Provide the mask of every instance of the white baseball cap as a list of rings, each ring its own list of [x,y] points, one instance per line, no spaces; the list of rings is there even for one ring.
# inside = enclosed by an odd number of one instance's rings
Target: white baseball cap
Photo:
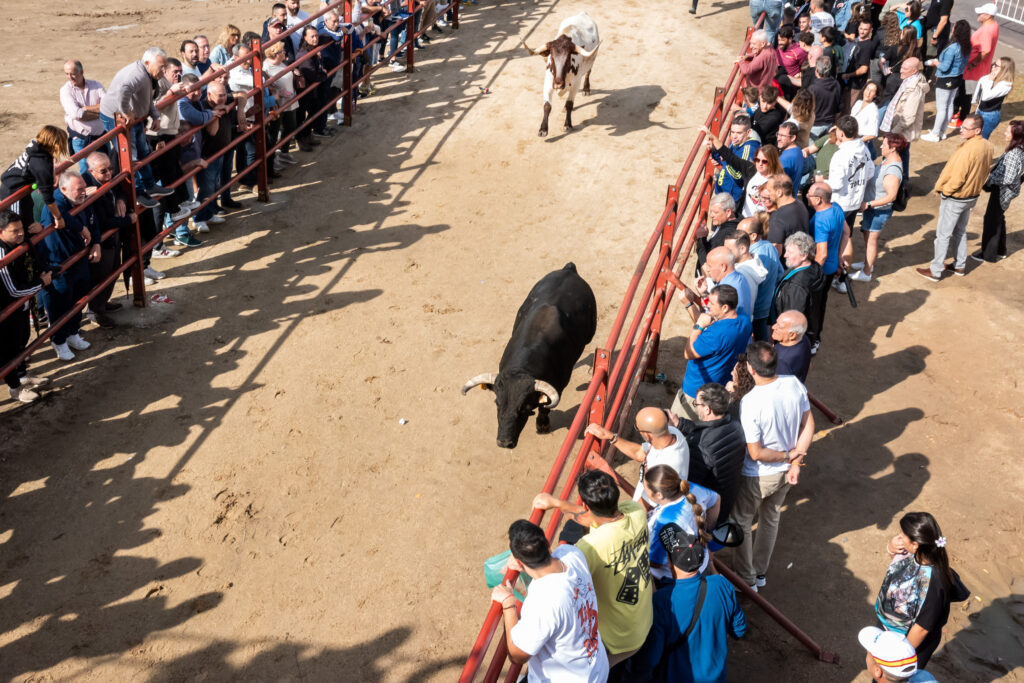
[[[975,12],[980,15],[981,14],[996,15],[997,11],[997,6],[995,2],[990,2],[975,8]]]
[[[876,627],[865,627],[859,633],[858,639],[860,643],[871,655],[875,661],[884,671],[903,678],[908,678],[918,671],[916,651],[904,635],[897,632],[883,630]]]

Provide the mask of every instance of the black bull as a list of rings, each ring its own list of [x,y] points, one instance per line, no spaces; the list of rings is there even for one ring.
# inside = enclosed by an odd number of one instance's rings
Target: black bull
[[[561,394],[569,382],[575,364],[595,333],[597,318],[596,301],[591,287],[579,276],[573,263],[568,263],[561,269],[550,273],[535,284],[517,313],[512,333],[500,361],[498,373],[478,375],[463,385],[462,394],[477,386],[494,391],[498,421],[497,446],[514,449],[529,417],[537,410],[537,433],[547,433],[550,429],[549,412],[558,404]]]

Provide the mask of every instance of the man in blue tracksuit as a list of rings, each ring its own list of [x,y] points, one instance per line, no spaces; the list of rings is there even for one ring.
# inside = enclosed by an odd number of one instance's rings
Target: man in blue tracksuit
[[[92,206],[86,207],[76,215],[71,215],[71,210],[86,200],[86,182],[76,173],[69,171],[59,176],[59,191],[54,194],[55,202],[65,222],[65,227],[52,232],[35,246],[41,269],[53,272],[52,283],[38,293],[52,326],[73,307],[75,303],[90,291],[90,263],[98,263],[102,255],[100,240],[101,233],[98,218]],[[51,342],[60,360],[71,361],[75,356],[71,350],[85,350],[91,345],[78,334],[82,315],[80,309],[51,336]],[[88,253],[61,273],[62,266],[69,258],[88,247]],[[47,206],[43,209],[42,220],[43,225],[54,222]]]
[[[750,137],[751,123],[750,117],[745,114],[738,114],[734,116],[729,129],[729,147],[732,152],[741,159],[751,161],[760,145],[759,141]],[[738,203],[743,193],[742,174],[736,169],[729,167],[712,149],[711,156],[722,166],[714,173],[714,193],[727,192]]]
[[[670,523],[662,527],[654,543],[662,543],[668,552],[675,582],[656,592],[654,599],[654,621],[644,646],[628,663],[629,680],[686,683],[726,683],[727,634],[740,639],[746,632],[745,617],[736,599],[732,585],[721,574],[703,575],[699,573],[706,551],[699,538],[684,531],[678,524]]]

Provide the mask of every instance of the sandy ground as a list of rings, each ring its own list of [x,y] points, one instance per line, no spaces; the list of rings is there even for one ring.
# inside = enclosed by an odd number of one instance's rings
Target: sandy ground
[[[466,11],[462,30],[418,55],[416,75],[380,75],[381,96],[365,101],[354,125],[274,185],[273,204],[260,208],[252,197],[201,249],[168,263],[162,287],[177,303],[121,313],[122,328],[84,332],[95,347],[65,366],[44,349],[34,363],[56,386],[37,406],[3,405],[0,471],[0,678],[20,680],[247,680],[446,681],[455,679],[489,604],[480,564],[505,547],[504,531],[540,487],[590,374],[582,364],[553,418],[554,434],[538,437],[529,426],[515,452],[496,449],[494,405],[486,394],[458,395],[465,378],[495,369],[518,305],[535,280],[572,259],[597,292],[600,317],[595,345],[604,340],[628,279],[701,120],[738,47],[747,15],[744,3],[706,3],[697,19],[671,20],[674,2],[482,2]],[[887,563],[883,548],[903,510],[928,509],[940,518],[956,567],[977,597],[954,611],[932,669],[944,681],[1020,680],[1024,672],[1021,465],[1013,445],[1022,435],[1021,234],[1010,235],[1011,258],[996,266],[969,264],[968,276],[930,285],[911,271],[930,255],[937,201],[919,196],[889,225],[877,283],[858,285],[859,309],[834,296],[810,389],[847,420],[836,429],[820,418],[810,469],[789,498],[766,596],[841,659],[838,665],[818,663],[763,615],[750,608],[751,633],[730,652],[731,680],[865,682],[857,629],[872,622],[871,604]],[[101,1],[10,6],[7,54],[0,75],[0,153],[11,160],[42,122],[59,122],[60,63],[74,55],[102,82],[149,44],[172,46],[200,29],[212,36],[225,21],[255,28],[271,3]],[[541,61],[515,48],[518,33],[540,43],[563,18],[586,7],[600,24],[604,42],[593,73],[594,94],[577,102],[577,132],[539,141]],[[928,187],[957,141],[915,146],[915,187]],[[676,309],[666,335],[660,369],[678,382],[683,324]],[[644,386],[643,401],[668,404],[667,387]],[[971,222],[972,239],[980,232],[980,211]],[[1020,225],[1019,201],[1008,222]],[[1019,95],[1007,110],[1022,113]]]

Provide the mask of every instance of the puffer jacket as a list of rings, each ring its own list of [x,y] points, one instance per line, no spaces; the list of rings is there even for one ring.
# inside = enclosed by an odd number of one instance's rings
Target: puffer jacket
[[[820,297],[826,285],[826,280],[821,266],[812,260],[809,266],[789,270],[783,277],[776,289],[770,319],[774,322],[783,311],[794,310],[801,312],[810,320],[813,308]]]
[[[728,519],[741,481],[741,471],[746,451],[746,440],[739,420],[728,414],[712,422],[681,420],[679,428],[686,438],[690,452],[690,460],[688,480],[715,491],[721,496],[721,504],[718,519],[721,523]]]

